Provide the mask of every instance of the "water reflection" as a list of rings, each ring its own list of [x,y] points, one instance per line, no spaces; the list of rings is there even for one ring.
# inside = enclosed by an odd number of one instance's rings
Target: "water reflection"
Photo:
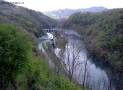
[[[113,67],[112,67],[107,63],[105,63],[101,61],[98,59],[93,59],[92,58],[91,63],[95,64],[96,67],[102,69],[100,70],[104,70],[108,77],[110,81],[110,84],[115,87],[116,90],[123,90],[123,73],[121,72],[119,72],[113,69]]]
[[[76,53],[77,53],[80,49],[81,46],[81,49],[81,50],[78,55],[76,61],[78,61],[74,63],[77,65],[75,65],[76,67],[74,71],[74,79],[80,83],[81,84],[83,84],[83,80],[85,71],[85,64],[85,63],[87,59],[87,64],[88,66],[86,68],[88,68],[88,70],[87,70],[85,75],[86,75],[85,79],[86,77],[85,84],[86,82],[86,87],[91,90],[121,90],[123,89],[122,80],[123,82],[122,74],[117,72],[112,69],[114,68],[112,68],[106,63],[104,63],[97,59],[91,59],[87,58],[87,51],[82,39],[75,36],[69,36],[65,38],[69,39],[68,40],[68,45],[67,43],[66,48],[64,53],[64,57],[62,57],[62,59],[65,63],[69,71],[70,66],[69,68],[69,65],[71,65],[72,65],[73,58],[75,58],[76,57]],[[71,63],[69,64],[68,64],[68,55]],[[77,52],[75,53],[73,53],[73,52],[74,49],[74,52]],[[82,63],[83,64],[78,64],[78,63]]]

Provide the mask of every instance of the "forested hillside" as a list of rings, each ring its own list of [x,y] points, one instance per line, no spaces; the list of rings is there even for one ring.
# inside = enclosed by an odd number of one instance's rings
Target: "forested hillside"
[[[37,48],[39,41],[37,37],[39,37],[44,34],[43,29],[44,28],[49,28],[54,27],[57,25],[57,21],[54,20],[46,16],[39,12],[31,10],[26,8],[20,7],[18,7],[12,4],[3,4],[0,0],[0,67],[0,90],[81,90],[77,85],[71,82],[70,82],[66,79],[59,73],[55,73],[53,68],[49,68],[48,65],[45,55]]]
[[[81,90],[79,87],[66,79],[59,73],[58,74],[53,71],[53,68],[49,68],[47,64],[47,61],[44,55],[40,52],[38,55],[37,52],[33,51],[33,48],[36,46],[32,43],[32,39],[29,37],[32,37],[32,35],[28,33],[28,32],[17,27],[13,25],[7,24],[2,24],[0,23],[0,63],[1,68],[0,69],[0,90]]]
[[[110,10],[97,13],[92,13],[88,12],[84,13],[78,12],[74,14],[71,15],[68,20],[64,23],[63,28],[72,28],[76,29],[79,34],[83,37],[85,41],[87,46],[88,52],[90,52],[91,56],[100,58],[102,60],[105,62],[111,63],[109,64],[114,68],[118,70],[123,71],[123,9],[112,9],[114,10]]]
[[[28,31],[33,33],[37,36],[39,36],[39,34],[43,34],[43,33],[42,29],[45,28],[49,28],[56,27],[57,25],[57,21],[49,17],[44,15],[40,12],[29,9],[22,7],[17,6],[9,3],[10,4],[3,4],[1,0],[0,3],[0,22],[11,23],[23,28],[24,29],[28,30]]]

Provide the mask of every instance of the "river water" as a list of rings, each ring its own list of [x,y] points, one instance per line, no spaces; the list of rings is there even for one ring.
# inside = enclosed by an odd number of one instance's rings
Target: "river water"
[[[122,85],[118,85],[122,83],[120,82],[119,81],[119,76],[111,69],[109,65],[105,64],[104,64],[97,59],[94,59],[88,58],[86,47],[84,44],[83,40],[80,38],[76,36],[67,36],[66,39],[68,39],[68,43],[66,45],[65,49],[63,53],[63,56],[58,55],[58,53],[60,50],[57,48],[56,47],[56,51],[59,50],[58,52],[57,51],[57,56],[61,58],[64,63],[66,64],[66,69],[67,67],[68,71],[72,71],[71,72],[73,71],[73,75],[72,75],[74,80],[78,82],[78,83],[82,85],[84,80],[84,86],[88,88],[90,90],[123,90]],[[74,65],[72,64],[75,63]]]
[[[62,49],[56,48],[55,48],[54,52],[59,59],[60,57],[65,64],[66,64],[66,68],[71,72],[73,71],[73,76],[72,78],[81,85],[83,85],[83,80],[84,82],[84,87],[88,88],[88,90],[123,90],[123,75],[120,73],[115,71],[106,63],[104,63],[97,59],[92,59],[88,57],[88,53],[86,49],[86,47],[82,39],[76,36],[65,36],[68,41],[68,42],[65,47],[65,50],[62,50],[63,52],[62,56],[60,56],[61,54],[59,53],[61,50]],[[43,48],[42,47],[42,43],[39,44],[39,49]]]

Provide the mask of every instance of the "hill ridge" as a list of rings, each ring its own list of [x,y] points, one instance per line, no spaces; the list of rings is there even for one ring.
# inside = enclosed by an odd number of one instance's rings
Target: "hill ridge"
[[[59,19],[63,18],[61,19],[67,18],[72,14],[78,12],[100,12],[104,10],[108,10],[108,9],[102,6],[97,6],[88,8],[76,9],[67,9],[69,8],[63,9],[54,10],[52,11],[42,12],[43,14],[55,19]]]

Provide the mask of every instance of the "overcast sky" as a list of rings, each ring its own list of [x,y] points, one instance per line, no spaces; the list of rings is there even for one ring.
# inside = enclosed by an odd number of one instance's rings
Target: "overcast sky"
[[[65,8],[71,9],[86,8],[92,7],[95,6],[103,6],[110,9],[113,8],[123,8],[123,0],[7,0],[5,1],[14,2],[24,2],[24,4],[17,4],[20,6],[26,7],[30,9],[32,9],[37,11],[41,11],[41,12],[54,10],[63,9],[67,9]]]

